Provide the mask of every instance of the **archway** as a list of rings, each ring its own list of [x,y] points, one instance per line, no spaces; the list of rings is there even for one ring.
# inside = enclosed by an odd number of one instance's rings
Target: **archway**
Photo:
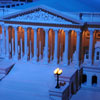
[[[93,75],[95,76],[92,76],[92,85],[95,86],[97,85],[97,76]]]

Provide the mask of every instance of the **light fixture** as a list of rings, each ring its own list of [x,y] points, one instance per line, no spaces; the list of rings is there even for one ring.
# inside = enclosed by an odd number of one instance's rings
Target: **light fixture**
[[[57,75],[57,84],[55,88],[60,88],[59,81],[59,75],[63,74],[62,73],[62,69],[57,68],[54,70],[54,74]]]

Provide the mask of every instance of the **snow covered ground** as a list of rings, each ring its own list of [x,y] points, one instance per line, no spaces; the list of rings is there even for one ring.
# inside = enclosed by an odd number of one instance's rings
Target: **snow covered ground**
[[[32,62],[34,61],[30,61],[26,63],[25,63],[22,61],[18,61],[16,65],[15,65],[7,76],[1,81],[0,82],[0,100],[49,100],[49,90],[51,87],[55,87],[56,85],[56,83],[53,71],[59,66],[55,66],[50,64],[47,65],[41,64],[43,62],[37,63]],[[69,75],[70,77],[75,70],[71,69],[72,68],[67,68],[69,70],[67,71],[71,73]],[[64,74],[66,68],[65,68],[62,67],[63,71]],[[66,75],[69,73],[65,73]]]
[[[27,64],[20,61],[14,66],[14,67],[11,71],[0,83],[0,100],[49,100],[49,95],[48,91],[50,87],[55,81],[53,73],[53,70],[56,69],[52,67],[53,66],[48,66],[35,64],[28,62]],[[53,68],[50,68],[50,70],[48,70],[48,67],[51,67]]]
[[[55,86],[56,84],[56,83],[53,72],[58,66],[55,66],[50,64],[46,65],[39,63],[35,63],[32,61],[28,61],[30,62],[25,63],[22,61],[18,61],[17,63],[6,77],[1,81],[0,82],[0,100],[49,100],[49,92],[48,92],[50,88]],[[77,94],[73,96],[71,100],[80,100],[80,99],[78,98],[84,97],[81,100],[88,100],[89,97],[89,100],[98,100],[100,99],[93,99],[95,98],[93,94],[96,94],[96,98],[100,97],[99,94],[100,92],[98,92],[83,90],[81,88]],[[75,71],[74,68],[69,68],[71,67],[64,68],[64,66],[60,68],[64,69],[63,70],[63,72],[64,74],[66,70],[66,74],[67,76],[69,72],[69,76],[71,75],[70,73],[73,73]]]
[[[93,89],[81,88],[76,94],[72,96],[71,100],[100,100],[100,91],[95,90]]]

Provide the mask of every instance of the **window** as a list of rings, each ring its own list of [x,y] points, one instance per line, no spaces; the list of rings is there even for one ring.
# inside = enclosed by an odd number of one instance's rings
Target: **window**
[[[99,55],[99,52],[97,52],[97,55]]]
[[[96,60],[99,60],[99,56],[98,57],[97,55]]]
[[[98,37],[100,37],[100,34],[98,34]]]
[[[23,3],[20,4],[23,5]]]
[[[16,5],[19,6],[19,4]]]
[[[5,6],[8,8],[10,8],[10,5]]]
[[[15,5],[12,5],[12,7],[15,7]]]
[[[99,52],[97,52],[96,60],[99,60]]]

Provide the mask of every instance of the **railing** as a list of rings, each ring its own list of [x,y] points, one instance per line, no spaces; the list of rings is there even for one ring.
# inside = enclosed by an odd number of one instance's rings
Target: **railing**
[[[7,9],[9,8],[0,8],[0,17],[2,17],[8,14],[13,13],[17,11],[18,11],[20,10],[16,10],[12,8]]]
[[[76,18],[80,20],[91,22],[98,22],[96,21],[100,22],[100,12],[69,12],[69,13],[71,16]]]

